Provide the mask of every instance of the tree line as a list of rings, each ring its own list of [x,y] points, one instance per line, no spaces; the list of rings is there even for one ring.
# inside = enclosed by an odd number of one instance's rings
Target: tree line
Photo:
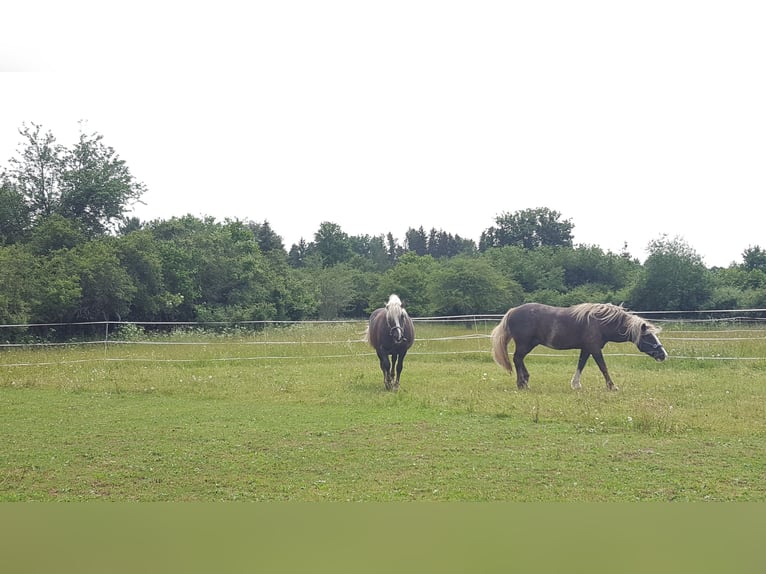
[[[644,264],[626,252],[612,253],[596,246],[572,244],[574,224],[556,211],[545,207],[501,213],[476,242],[442,230],[410,228],[401,242],[390,234],[349,236],[334,222],[322,222],[310,241],[302,240],[288,249],[268,221],[225,220],[187,215],[164,220],[143,221],[125,216],[146,190],[112,148],[105,146],[102,135],[83,133],[71,149],[58,144],[53,134],[34,124],[20,128],[24,146],[0,173],[0,324],[8,325],[119,321],[143,322],[297,320],[363,317],[397,292],[413,317],[499,313],[528,300],[564,306],[585,301],[613,302],[637,310],[687,311],[766,307],[766,251],[755,245],[743,250],[742,262],[725,268],[708,268],[683,238],[663,236],[650,243]],[[13,337],[13,330],[5,330],[0,337]]]

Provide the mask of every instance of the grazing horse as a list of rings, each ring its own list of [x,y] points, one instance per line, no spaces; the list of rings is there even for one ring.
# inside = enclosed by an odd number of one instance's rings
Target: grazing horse
[[[380,361],[380,367],[384,375],[384,385],[387,390],[398,390],[405,355],[415,340],[413,323],[397,295],[391,294],[384,308],[378,308],[371,314],[365,335],[365,339],[375,350]]]
[[[664,361],[668,356],[657,336],[659,328],[619,306],[608,304],[585,303],[566,308],[554,307],[537,303],[528,303],[510,309],[492,332],[492,348],[494,361],[511,374],[512,368],[507,348],[510,338],[516,343],[513,361],[517,371],[517,388],[522,389],[528,388],[529,374],[524,363],[524,357],[540,344],[553,349],[580,349],[579,361],[571,382],[572,389],[580,389],[580,376],[588,358],[592,355],[605,378],[607,389],[617,389],[609,375],[602,351],[607,342],[633,342],[639,350],[659,361]]]

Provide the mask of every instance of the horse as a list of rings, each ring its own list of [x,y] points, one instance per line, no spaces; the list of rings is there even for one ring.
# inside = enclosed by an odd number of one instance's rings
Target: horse
[[[384,375],[384,385],[387,390],[398,390],[405,356],[415,339],[415,335],[413,323],[397,295],[391,294],[384,308],[375,309],[369,319],[369,323],[365,332],[365,339],[375,350],[380,362],[380,367]]]
[[[640,351],[659,361],[664,361],[668,355],[657,336],[660,329],[642,318],[627,311],[621,306],[599,303],[584,303],[568,307],[555,307],[537,303],[527,303],[510,309],[491,333],[494,361],[512,375],[512,368],[507,347],[510,340],[514,339],[515,347],[513,362],[517,371],[517,388],[528,389],[529,373],[524,363],[524,357],[539,345],[559,350],[568,349],[580,349],[577,368],[571,380],[571,387],[576,390],[581,388],[580,377],[588,358],[592,356],[603,374],[608,390],[617,390],[609,374],[602,351],[607,342],[633,342]]]

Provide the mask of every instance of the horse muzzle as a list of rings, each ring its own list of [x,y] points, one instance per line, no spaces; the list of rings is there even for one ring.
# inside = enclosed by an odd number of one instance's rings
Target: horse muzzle
[[[654,349],[649,353],[651,357],[653,357],[656,361],[661,362],[665,360],[668,356],[668,355],[663,346],[659,345],[658,347]]]
[[[661,343],[651,343],[647,341],[642,340],[638,346],[639,350],[644,353],[649,355],[657,361],[660,362],[664,361],[668,356],[668,355]]]

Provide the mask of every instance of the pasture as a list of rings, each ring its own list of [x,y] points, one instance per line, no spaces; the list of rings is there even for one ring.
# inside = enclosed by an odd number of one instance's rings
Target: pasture
[[[628,343],[606,345],[605,356],[619,391],[608,392],[593,360],[586,365],[578,392],[568,385],[577,363],[577,351],[552,351],[540,347],[527,357],[531,388],[524,391],[491,359],[489,335],[497,320],[462,323],[416,322],[416,341],[406,358],[399,392],[386,392],[375,352],[361,341],[365,322],[300,324],[254,331],[207,332],[195,329],[153,336],[125,328],[123,337],[108,342],[57,346],[7,347],[0,350],[0,501],[709,501],[766,501],[766,330],[757,327],[665,325],[661,338],[671,358],[658,364]]]

